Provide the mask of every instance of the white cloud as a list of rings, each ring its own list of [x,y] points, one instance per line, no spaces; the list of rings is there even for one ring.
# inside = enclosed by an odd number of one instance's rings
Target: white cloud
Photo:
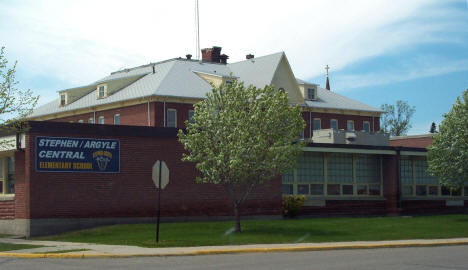
[[[334,88],[339,89],[343,91],[352,89],[378,85],[382,85],[390,83],[406,81],[414,79],[434,76],[452,73],[455,72],[468,71],[468,59],[459,59],[453,60],[447,59],[433,55],[425,55],[424,57],[420,56],[408,59],[401,64],[392,67],[385,70],[381,70],[376,72],[347,75],[340,75],[334,82]]]
[[[223,52],[229,55],[232,61],[242,60],[248,52],[258,56],[285,50],[296,76],[304,78],[309,78],[323,73],[326,63],[336,70],[358,61],[387,53],[391,53],[418,44],[430,42],[458,42],[440,34],[449,26],[458,24],[459,14],[435,0],[403,0],[385,1],[363,0],[347,1],[343,0],[329,1],[230,1],[200,0],[200,25],[201,47],[222,46]],[[50,76],[69,82],[71,86],[88,83],[122,67],[129,67],[189,54],[195,55],[194,1],[183,0],[173,1],[11,1],[0,3],[0,34],[9,54],[19,60],[32,75]],[[54,96],[57,89],[50,89]]]

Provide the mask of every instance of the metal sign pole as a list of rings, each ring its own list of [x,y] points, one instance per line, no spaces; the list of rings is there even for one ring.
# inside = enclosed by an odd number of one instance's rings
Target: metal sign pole
[[[157,218],[157,224],[156,239],[156,243],[160,242],[159,241],[159,236],[160,218],[160,211],[161,193],[161,184],[162,166],[162,161],[160,161],[159,166],[159,174],[158,197],[158,201]]]

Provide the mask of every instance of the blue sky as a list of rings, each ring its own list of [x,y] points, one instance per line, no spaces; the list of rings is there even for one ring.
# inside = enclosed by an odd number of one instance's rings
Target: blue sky
[[[404,100],[417,108],[409,134],[427,133],[432,121],[439,124],[456,99],[468,86],[468,0],[353,0],[307,1],[303,0],[283,1],[230,1],[200,0],[200,29],[201,47],[222,46],[230,61],[242,61],[248,52],[259,56],[281,51],[285,52],[296,76],[324,86],[325,81],[324,66],[329,64],[332,91],[377,107],[384,103],[394,103],[398,100]],[[113,1],[1,0],[0,5],[0,46],[6,46],[7,57],[11,62],[18,60],[17,77],[21,87],[31,89],[41,96],[40,104],[56,99],[58,90],[90,83],[116,70],[195,53],[194,0],[156,1]]]

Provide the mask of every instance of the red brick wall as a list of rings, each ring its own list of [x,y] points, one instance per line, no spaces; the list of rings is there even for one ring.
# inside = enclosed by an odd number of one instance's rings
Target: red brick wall
[[[183,152],[183,148],[174,135],[169,137],[111,136],[110,127],[102,126],[97,131],[94,125],[67,124],[61,124],[60,133],[49,131],[38,132],[33,129],[27,143],[29,157],[31,162],[27,164],[30,175],[30,218],[67,218],[90,217],[148,217],[156,215],[157,193],[151,178],[151,168],[156,160],[165,160],[170,170],[170,183],[162,193],[161,200],[161,216],[209,216],[232,215],[232,208],[224,190],[218,186],[210,184],[199,184],[195,183],[196,170],[193,164],[179,161]],[[120,173],[114,174],[80,173],[60,173],[36,172],[34,161],[34,137],[39,136],[58,136],[119,139],[121,147]],[[278,178],[266,185],[259,188],[252,193],[245,205],[243,214],[252,215],[280,214],[281,196],[281,182]],[[114,127],[132,131],[133,127]],[[90,129],[90,132],[82,133],[83,129]],[[135,133],[142,133],[139,128]],[[149,131],[153,128],[144,129]]]
[[[4,201],[0,201],[0,219],[14,219],[15,217],[15,204],[14,200],[6,200]]]
[[[468,200],[464,200],[464,206],[446,206],[446,200],[402,200],[402,214],[432,214],[445,213],[443,214],[450,213],[466,213],[468,210]]]
[[[386,199],[385,206],[387,214],[397,214],[399,210],[398,207],[398,165],[396,156],[390,155],[383,155],[382,157],[383,189],[383,195]]]
[[[96,111],[95,122],[98,123],[99,116],[104,116],[105,124],[114,125],[114,114],[120,114],[120,125],[148,126],[148,103],[136,105],[101,111]],[[168,109],[177,109],[177,127],[181,128],[185,127],[184,121],[188,119],[188,111],[193,109],[192,104],[178,103],[172,103],[169,102],[165,103],[166,109],[166,118]],[[150,126],[163,127],[164,125],[164,102],[150,102]],[[94,113],[86,113],[67,117],[50,120],[56,122],[77,122],[83,119],[84,123],[88,123],[88,119],[94,117]]]
[[[120,124],[125,125],[148,126],[148,103],[143,103],[145,104],[141,104],[113,109],[101,111],[97,111],[95,117],[95,122],[98,123],[99,116],[104,116],[104,124],[114,125],[114,114],[120,114]],[[80,120],[84,120],[84,123],[88,123],[88,119],[94,117],[94,113],[86,113],[67,117],[54,119],[49,121],[62,122],[71,122],[69,121],[77,122]],[[150,104],[150,113],[152,122],[154,123],[154,104]]]
[[[392,138],[390,141],[390,146],[414,147],[421,148],[426,148],[431,145],[433,141],[432,136],[428,135],[430,136],[420,137],[416,137],[396,138]]]
[[[372,130],[372,123],[373,117],[368,116],[350,115],[339,114],[308,112],[303,112],[302,115],[307,124],[305,128],[304,134],[305,138],[310,138],[310,129],[313,134],[313,118],[321,118],[321,128],[326,129],[330,128],[330,119],[338,119],[338,128],[346,130],[347,126],[347,120],[353,120],[354,124],[355,130],[359,131],[363,129],[363,121],[369,121],[371,132]],[[374,117],[374,125],[375,131],[379,131],[380,129],[379,117]],[[311,119],[310,121],[309,115],[311,115]],[[312,129],[309,128],[312,124]]]
[[[385,200],[325,200],[325,206],[322,207],[318,206],[304,206],[302,210],[302,214],[314,216],[326,216],[349,215],[386,215],[386,209]]]
[[[25,172],[30,173],[25,170],[25,164],[26,164],[32,161],[30,159],[27,163],[24,157],[28,157],[27,156],[24,151],[20,150],[15,152],[15,198],[14,202],[15,218],[29,218],[29,184],[25,181],[30,178],[25,178]]]

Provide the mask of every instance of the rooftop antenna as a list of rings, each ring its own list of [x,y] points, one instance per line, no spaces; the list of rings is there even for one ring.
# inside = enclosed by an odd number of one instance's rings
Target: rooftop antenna
[[[199,61],[200,59],[200,45],[199,28],[199,5],[198,0],[195,0],[195,18],[196,36],[196,57]]]

